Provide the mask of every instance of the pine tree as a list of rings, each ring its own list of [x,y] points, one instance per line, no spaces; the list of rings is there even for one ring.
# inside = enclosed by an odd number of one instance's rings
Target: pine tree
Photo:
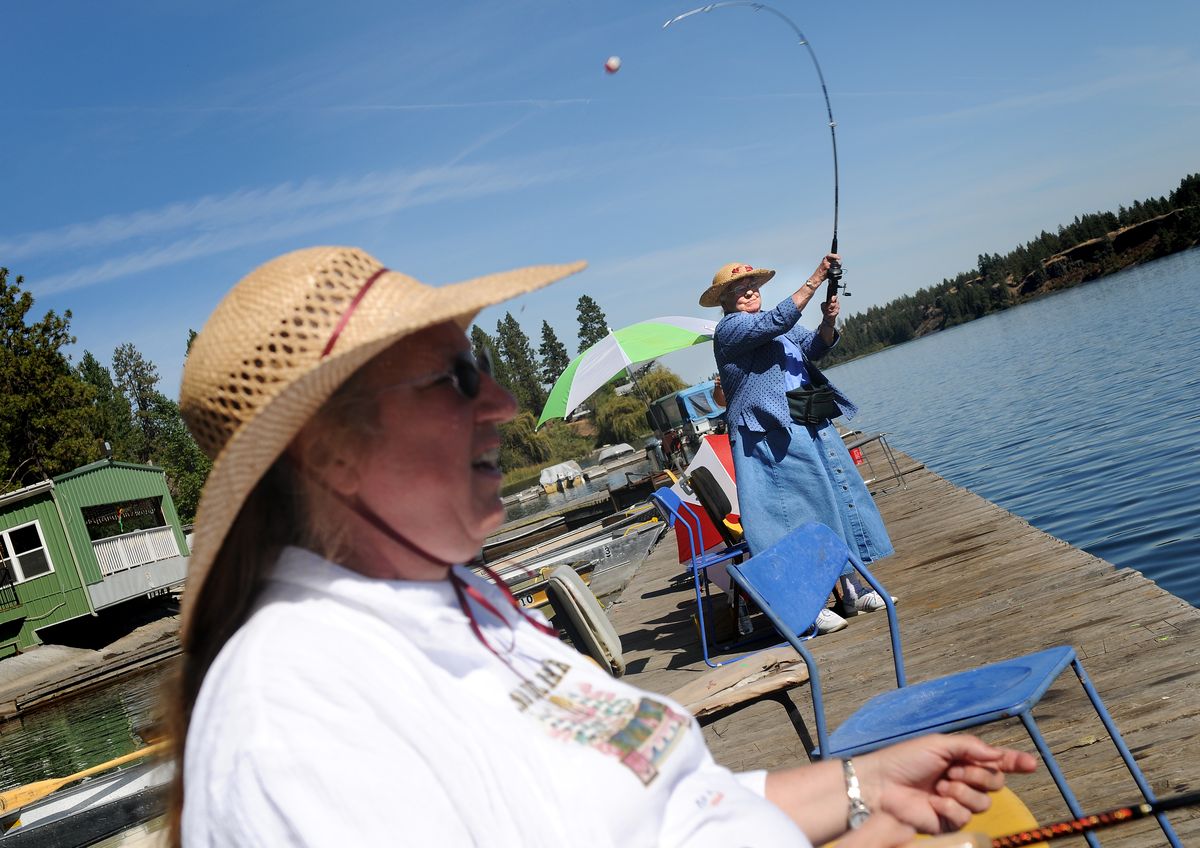
[[[134,443],[134,452],[137,462],[146,463],[152,460],[160,429],[158,417],[155,413],[157,402],[159,374],[155,365],[143,357],[133,344],[127,342],[114,349],[112,364],[116,385],[130,404],[137,436]]]
[[[528,410],[536,414],[540,413],[545,401],[545,393],[541,385],[533,350],[530,341],[510,312],[506,312],[505,318],[497,322],[497,354],[504,361],[508,376],[511,382],[509,388],[516,398],[521,409]]]
[[[92,389],[77,377],[62,349],[76,340],[69,334],[70,310],[60,317],[50,310],[40,321],[28,324],[27,317],[33,303],[32,294],[22,291],[23,276],[10,283],[8,269],[0,266],[0,492],[14,489],[65,472],[100,457],[100,447],[93,439],[95,412]]]
[[[472,349],[477,352],[486,350],[491,358],[494,379],[511,394],[515,394],[513,390],[512,381],[507,365],[501,357],[497,341],[477,325],[473,325],[470,334]]]
[[[109,369],[99,362],[89,351],[85,351],[76,372],[81,380],[91,386],[95,393],[93,404],[97,414],[93,436],[98,444],[108,442],[111,448],[111,457],[117,460],[135,461],[140,437],[135,428],[130,404],[124,394],[115,386]]]
[[[542,383],[548,386],[552,386],[571,363],[566,348],[559,340],[552,327],[544,319],[542,329],[542,341],[538,351],[541,359],[540,379]]]
[[[596,302],[587,295],[583,295],[578,300],[577,307],[579,326],[579,352],[581,353],[604,338],[608,333],[608,326],[606,317]]]
[[[184,423],[177,403],[160,392],[154,391],[151,400],[151,417],[155,420],[158,440],[154,450],[154,460],[165,472],[169,491],[182,521],[187,524],[193,521],[204,484],[211,469],[212,462],[199,448]]]
[[[165,473],[169,490],[182,520],[186,523],[193,519],[204,483],[211,468],[211,460],[201,451],[183,422],[177,403],[158,390],[159,374],[153,362],[144,358],[132,343],[124,343],[114,351],[113,364],[115,384],[133,412],[132,430],[136,461],[160,466]],[[187,345],[189,349],[195,334],[190,332]]]

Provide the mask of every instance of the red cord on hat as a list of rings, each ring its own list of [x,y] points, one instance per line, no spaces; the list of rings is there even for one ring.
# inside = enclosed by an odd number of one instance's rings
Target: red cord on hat
[[[382,267],[369,277],[364,283],[340,317],[321,355],[322,360],[329,355],[352,314],[376,280],[389,269]]]

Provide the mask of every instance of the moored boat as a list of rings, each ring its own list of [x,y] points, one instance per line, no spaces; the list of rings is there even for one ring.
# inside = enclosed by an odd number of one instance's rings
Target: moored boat
[[[509,529],[502,529],[485,540],[481,553],[481,559],[485,562],[493,562],[506,555],[525,550],[535,545],[549,541],[572,531],[565,517],[561,515],[555,515],[540,519],[529,520]]]
[[[548,494],[565,491],[583,483],[584,477],[581,466],[576,461],[567,461],[550,466],[542,470],[539,476],[539,483],[544,492]]]
[[[647,461],[647,455],[645,451],[640,451],[626,443],[620,443],[602,448],[597,455],[596,464],[604,473],[609,473],[624,466]]]
[[[173,774],[171,761],[145,761],[116,772],[89,779],[75,786],[58,791],[16,810],[0,813],[0,847],[15,848],[38,846],[76,846],[91,845],[163,814],[166,808],[167,790]]]
[[[569,564],[584,577],[593,591],[602,601],[616,599],[645,559],[665,529],[665,524],[655,518],[636,523],[560,551],[553,552],[512,564],[502,572],[494,572],[510,589],[522,605],[536,608],[545,604],[546,577],[549,571],[560,564]]]
[[[501,498],[503,504],[508,505],[527,502],[542,496],[544,493],[540,485],[534,485],[521,490],[517,492],[506,495]]]
[[[581,525],[573,525],[562,516],[553,516],[523,525],[489,538],[482,550],[480,560],[496,571],[503,571],[515,564],[551,554],[602,537],[611,537],[633,525],[659,517],[657,511],[648,503],[642,503]]]

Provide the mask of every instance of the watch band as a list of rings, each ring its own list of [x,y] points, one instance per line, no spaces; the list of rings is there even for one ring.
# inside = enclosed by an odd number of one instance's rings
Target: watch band
[[[848,820],[849,829],[858,829],[864,824],[870,815],[870,811],[863,800],[860,785],[851,759],[848,758],[842,761],[843,773],[846,786],[846,792],[849,803]]]

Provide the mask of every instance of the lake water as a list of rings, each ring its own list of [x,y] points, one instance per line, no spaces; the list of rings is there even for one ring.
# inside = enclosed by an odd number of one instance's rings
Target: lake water
[[[1200,320],[1200,250],[1193,249],[830,369],[828,374],[862,409],[852,425],[864,431],[887,431],[890,443],[958,485],[978,493],[1047,532],[1115,564],[1136,569],[1191,604],[1200,606]]]
[[[41,779],[65,776],[141,748],[146,743],[135,732],[159,723],[157,712],[164,671],[159,669],[129,677],[114,685],[66,699],[0,724],[0,791]]]

